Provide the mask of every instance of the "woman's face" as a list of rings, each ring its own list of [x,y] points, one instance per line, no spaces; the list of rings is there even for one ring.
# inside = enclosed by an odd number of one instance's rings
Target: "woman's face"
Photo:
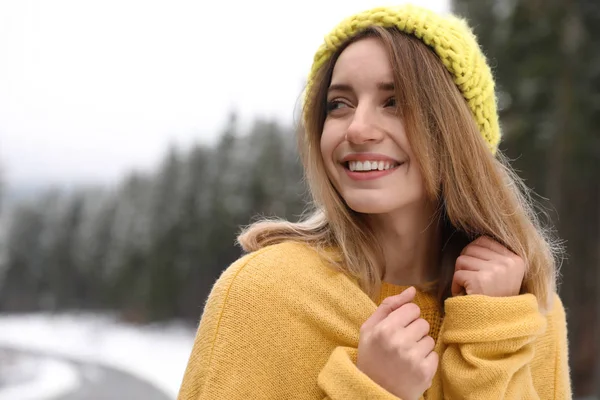
[[[320,142],[322,156],[328,176],[349,207],[357,212],[369,214],[379,214],[390,213],[424,201],[425,195],[423,180],[408,140],[402,118],[397,112],[392,68],[383,44],[376,38],[366,38],[349,45],[340,55],[335,65],[327,97],[327,114]]]

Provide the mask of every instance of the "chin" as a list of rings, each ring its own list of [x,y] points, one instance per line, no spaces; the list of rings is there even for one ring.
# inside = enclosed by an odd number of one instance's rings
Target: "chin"
[[[363,214],[391,214],[403,209],[410,209],[417,205],[423,204],[425,200],[421,193],[402,193],[386,191],[376,191],[370,192],[360,191],[356,192],[352,191],[348,191],[342,196],[347,206],[354,211]]]
[[[392,205],[381,202],[376,201],[374,202],[361,200],[357,201],[353,201],[350,199],[345,201],[349,208],[356,212],[364,214],[383,214],[391,212],[398,207],[395,207]]]

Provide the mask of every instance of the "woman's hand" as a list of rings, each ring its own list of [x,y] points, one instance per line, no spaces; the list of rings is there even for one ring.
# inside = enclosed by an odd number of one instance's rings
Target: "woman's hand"
[[[479,294],[494,297],[517,296],[520,292],[525,270],[524,260],[490,237],[482,236],[465,247],[456,261],[452,287],[452,296],[463,294]]]
[[[368,320],[361,326],[357,360],[357,367],[381,387],[404,400],[416,400],[430,387],[439,362],[438,355],[433,351],[435,342],[428,334],[430,325],[424,319],[420,318],[420,308],[412,302],[416,292],[415,288],[411,287],[400,294],[386,298]]]

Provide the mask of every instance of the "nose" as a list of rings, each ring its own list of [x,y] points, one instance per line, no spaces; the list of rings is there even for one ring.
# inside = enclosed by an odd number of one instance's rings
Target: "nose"
[[[346,140],[354,144],[364,144],[370,142],[377,142],[383,139],[383,135],[376,122],[377,118],[375,111],[366,106],[362,107],[358,106],[356,109],[351,122],[346,131]]]

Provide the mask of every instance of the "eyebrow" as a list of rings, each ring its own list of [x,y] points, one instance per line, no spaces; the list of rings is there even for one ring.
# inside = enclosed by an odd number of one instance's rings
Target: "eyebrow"
[[[351,85],[347,84],[333,84],[328,87],[328,92],[336,91],[343,92],[352,92],[353,90]],[[394,91],[395,87],[393,82],[381,82],[377,84],[377,86],[378,90],[383,91]]]

